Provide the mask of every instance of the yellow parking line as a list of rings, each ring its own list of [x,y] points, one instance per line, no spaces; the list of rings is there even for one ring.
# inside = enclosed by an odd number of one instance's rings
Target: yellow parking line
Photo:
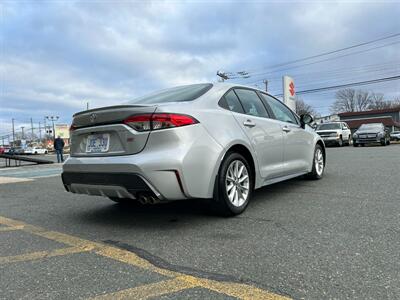
[[[9,227],[10,226],[4,227],[0,227],[0,232],[5,232],[10,231],[21,230],[25,227],[22,225],[17,225],[19,226],[15,226]]]
[[[191,288],[198,286],[197,284],[183,279],[184,275],[173,279],[163,281],[140,286],[116,292],[98,296],[91,299],[96,300],[133,299],[146,299],[172,293]]]
[[[92,250],[92,248],[73,247],[69,247],[67,248],[57,249],[50,251],[41,251],[24,254],[12,256],[0,257],[0,265],[3,264],[19,262],[28,261],[46,258],[58,256],[61,256],[70,254],[79,253]]]
[[[129,251],[100,243],[87,240],[62,233],[53,231],[48,231],[43,228],[0,216],[0,224],[6,225],[12,227],[23,227],[22,230],[36,235],[68,245],[73,247],[58,250],[38,252],[17,256],[0,258],[0,262],[7,262],[28,260],[67,254],[84,251],[93,251],[97,254],[106,257],[149,271],[173,278],[162,283],[156,283],[124,290],[114,293],[102,295],[103,298],[108,299],[107,297],[120,299],[129,298],[137,299],[149,297],[153,297],[151,292],[165,294],[197,286],[241,299],[251,299],[284,300],[291,299],[250,285],[230,282],[223,282],[196,277],[173,271],[157,267],[150,262]],[[156,293],[154,296],[161,295]],[[139,294],[143,291],[143,294]]]
[[[218,281],[199,278],[199,286],[216,292],[225,294],[229,296],[235,297],[239,299],[258,300],[285,300],[283,299],[289,300],[290,298],[275,294],[268,291],[263,290],[250,285],[244,284],[224,282],[220,282]]]
[[[170,277],[175,277],[183,274],[176,272],[165,269],[159,268],[153,265],[153,264],[146,260],[129,251],[124,250],[110,246],[105,246],[95,251],[97,254],[114,259],[115,260],[128,264],[147,270],[152,271],[165,276]]]

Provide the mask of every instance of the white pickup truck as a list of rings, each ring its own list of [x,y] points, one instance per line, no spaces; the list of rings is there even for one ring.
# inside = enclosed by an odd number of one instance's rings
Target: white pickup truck
[[[323,140],[325,144],[334,144],[339,146],[348,145],[352,142],[351,131],[348,126],[345,122],[336,122],[324,123],[317,125],[316,132],[320,135]]]

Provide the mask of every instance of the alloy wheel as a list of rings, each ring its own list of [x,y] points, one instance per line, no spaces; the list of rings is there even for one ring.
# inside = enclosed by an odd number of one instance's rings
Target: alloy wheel
[[[248,170],[243,162],[239,160],[235,160],[230,163],[226,173],[225,186],[227,195],[230,203],[236,207],[239,207],[246,203],[249,195],[250,181]]]
[[[317,148],[315,152],[315,156],[314,159],[315,163],[315,167],[316,173],[320,176],[322,175],[324,168],[324,160],[322,150],[319,148]]]

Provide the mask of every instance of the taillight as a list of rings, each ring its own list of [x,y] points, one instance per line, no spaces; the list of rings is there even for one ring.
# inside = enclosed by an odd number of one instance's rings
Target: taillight
[[[137,131],[147,131],[151,130],[151,114],[146,114],[144,115],[139,115],[128,117],[128,118],[124,120],[124,123],[135,129]]]
[[[178,127],[190,125],[198,123],[196,119],[190,116],[181,114],[163,113],[155,113],[153,114],[148,114],[131,116],[124,120],[124,123],[128,125],[138,131],[147,131]]]
[[[74,131],[76,128],[74,125],[71,125],[69,129],[70,132]]]

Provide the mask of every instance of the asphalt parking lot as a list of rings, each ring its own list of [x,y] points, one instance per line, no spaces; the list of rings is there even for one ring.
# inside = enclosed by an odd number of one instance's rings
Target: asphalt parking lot
[[[325,176],[321,181],[311,181],[300,178],[266,187],[255,192],[255,196],[246,212],[236,218],[221,218],[210,213],[201,201],[177,202],[152,206],[119,206],[104,198],[65,193],[60,180],[61,164],[0,169],[0,299],[13,299],[129,298],[178,299],[282,299],[286,297],[297,299],[400,299],[400,144],[385,147],[348,147],[327,149],[327,166]]]

